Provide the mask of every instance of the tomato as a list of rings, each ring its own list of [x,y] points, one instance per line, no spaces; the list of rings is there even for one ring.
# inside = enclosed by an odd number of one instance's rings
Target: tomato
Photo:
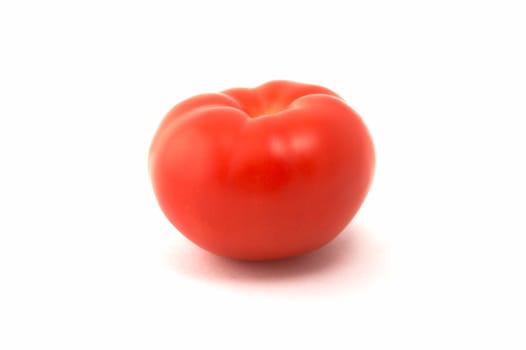
[[[335,93],[323,87],[287,81],[272,81],[255,88],[236,88],[217,93],[202,94],[180,102],[165,116],[154,137],[149,152],[149,169],[155,195],[164,214],[178,230],[197,245],[217,255],[244,260],[270,260],[302,254],[319,248],[335,238],[349,223],[361,206],[371,185],[375,165],[374,146],[369,132],[360,116]]]

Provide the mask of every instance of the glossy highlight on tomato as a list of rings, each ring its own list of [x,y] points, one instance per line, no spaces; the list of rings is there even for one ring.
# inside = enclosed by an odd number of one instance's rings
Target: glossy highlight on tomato
[[[288,81],[271,81],[254,88],[234,88],[218,93],[208,93],[192,97],[177,104],[163,119],[153,139],[149,154],[149,170],[154,191],[160,207],[170,222],[185,236],[199,246],[217,255],[244,260],[268,260],[289,257],[309,252],[321,247],[337,236],[349,223],[361,206],[371,185],[375,164],[374,146],[369,131],[360,116],[335,93],[324,87]]]

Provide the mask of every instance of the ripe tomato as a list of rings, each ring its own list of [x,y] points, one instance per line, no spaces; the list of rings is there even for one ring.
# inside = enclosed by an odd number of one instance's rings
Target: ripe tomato
[[[155,195],[164,214],[177,229],[197,245],[218,255],[244,260],[269,260],[297,255],[317,249],[336,237],[348,224],[360,207],[371,184],[375,163],[373,143],[364,122],[337,94],[323,87],[287,81],[272,81],[255,88],[236,88],[217,93],[198,95],[179,103],[169,112],[161,123],[151,145],[149,156],[149,168]]]

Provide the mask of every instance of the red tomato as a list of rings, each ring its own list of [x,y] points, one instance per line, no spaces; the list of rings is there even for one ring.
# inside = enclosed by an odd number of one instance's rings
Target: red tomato
[[[216,254],[232,258],[250,260],[269,260],[297,255],[317,249],[332,240],[345,228],[361,206],[372,181],[375,161],[373,143],[363,120],[335,93],[323,87],[286,81],[272,81],[255,88],[236,88],[217,93],[198,95],[176,105],[163,120],[152,142],[149,157],[149,168],[155,194],[163,213],[177,229],[197,245]]]

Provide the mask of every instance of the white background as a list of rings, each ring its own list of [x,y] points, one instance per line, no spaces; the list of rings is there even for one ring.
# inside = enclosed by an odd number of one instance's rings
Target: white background
[[[526,13],[519,1],[364,1],[360,3],[320,1],[238,1],[90,1],[0,1],[0,349],[315,349],[526,349],[525,157],[526,79]],[[249,264],[222,260],[196,248],[172,228],[159,209],[152,193],[146,167],[148,146],[161,117],[177,102],[191,95],[239,86],[254,86],[276,78],[324,85],[340,94],[364,117],[377,147],[377,171],[371,194],[350,227],[326,248],[302,258],[266,264]]]

